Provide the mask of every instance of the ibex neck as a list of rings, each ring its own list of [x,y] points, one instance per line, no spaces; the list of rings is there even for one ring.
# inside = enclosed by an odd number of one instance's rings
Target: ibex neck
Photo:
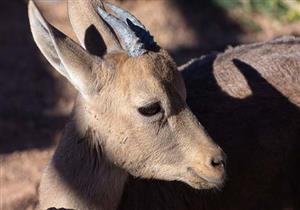
[[[128,175],[125,171],[107,160],[102,152],[99,142],[102,141],[95,136],[91,127],[75,114],[73,121],[69,123],[66,129],[64,137],[57,150],[53,160],[54,165],[60,177],[64,180],[74,193],[75,197],[76,209],[86,209],[115,210],[117,208],[122,196],[125,183],[127,179]]]

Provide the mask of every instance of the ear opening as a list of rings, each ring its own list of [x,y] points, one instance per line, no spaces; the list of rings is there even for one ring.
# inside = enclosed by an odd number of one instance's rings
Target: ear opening
[[[105,55],[107,48],[105,43],[102,37],[99,32],[93,24],[86,29],[84,40],[84,44],[86,48],[87,51],[92,54],[97,56],[102,57]]]

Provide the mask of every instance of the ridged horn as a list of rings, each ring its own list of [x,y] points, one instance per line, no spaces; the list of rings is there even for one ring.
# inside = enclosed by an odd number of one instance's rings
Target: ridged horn
[[[142,55],[148,51],[144,48],[144,45],[136,35],[134,31],[130,29],[130,27],[124,22],[118,18],[110,14],[105,11],[100,7],[97,7],[98,12],[101,17],[110,25],[119,36],[120,39],[129,55],[129,56],[134,57]]]
[[[143,43],[146,50],[152,50],[157,47],[157,44],[155,42],[153,37],[143,24],[133,15],[129,12],[125,10],[110,3],[105,3],[105,7],[106,6],[112,10],[116,15],[116,16],[129,26],[131,30],[133,30],[140,40]]]

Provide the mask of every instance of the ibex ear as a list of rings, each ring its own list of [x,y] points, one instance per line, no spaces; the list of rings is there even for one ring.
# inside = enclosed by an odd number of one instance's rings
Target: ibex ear
[[[32,0],[29,1],[28,9],[30,24],[32,33],[35,41],[37,45],[43,54],[56,70],[69,80],[80,93],[84,96],[88,96],[91,91],[89,86],[93,80],[92,75],[92,66],[94,62],[99,62],[99,58],[97,58],[91,55],[86,51],[82,47],[53,27],[45,20]]]

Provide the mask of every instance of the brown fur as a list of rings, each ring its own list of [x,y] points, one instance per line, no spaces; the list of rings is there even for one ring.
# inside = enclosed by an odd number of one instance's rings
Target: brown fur
[[[79,93],[74,110],[72,121],[68,125],[65,134],[58,147],[44,174],[40,188],[40,208],[44,209],[52,207],[61,208],[80,209],[117,209],[123,194],[123,190],[129,174],[138,177],[171,181],[175,180],[184,182],[197,189],[206,189],[223,186],[225,176],[224,163],[224,154],[221,148],[214,143],[189,109],[186,103],[186,92],[183,80],[174,62],[167,52],[161,49],[156,52],[149,52],[137,57],[129,57],[126,51],[120,48],[108,50],[106,54],[101,57],[92,53],[82,45],[76,43],[49,24],[40,13],[34,3],[29,1],[29,17],[33,36],[39,48],[52,65],[65,77],[72,83]],[[157,113],[152,116],[145,116],[138,110],[154,103],[161,107]],[[88,24],[77,23],[83,27],[89,32]],[[75,34],[82,33],[74,27]],[[91,1],[85,1],[89,6]]]

